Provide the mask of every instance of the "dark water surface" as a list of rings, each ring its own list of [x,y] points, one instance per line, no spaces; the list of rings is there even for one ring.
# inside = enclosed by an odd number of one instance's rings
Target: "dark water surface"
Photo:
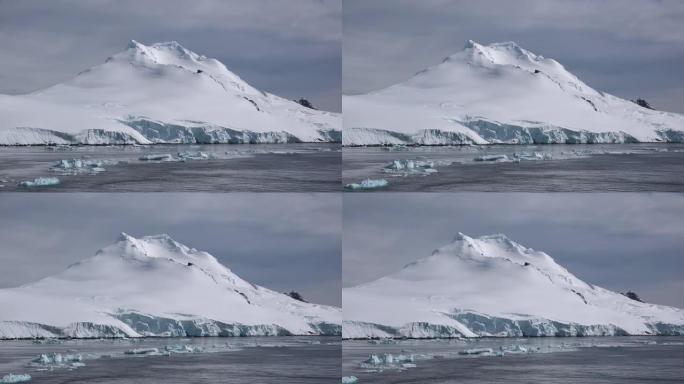
[[[101,146],[51,147],[0,147],[0,191],[44,191],[61,192],[72,191],[95,192],[150,192],[197,191],[294,192],[298,191],[315,192],[340,191],[341,153],[340,144],[294,144],[232,145],[216,144],[212,145]],[[96,173],[86,172],[75,175],[52,169],[61,159],[82,159],[120,162],[115,165],[104,165],[105,171]],[[141,161],[140,157],[153,154],[170,154],[174,156],[187,151],[207,153],[214,159],[179,161]],[[26,188],[18,186],[20,182],[37,178],[37,177],[59,177],[61,184],[54,186]]]
[[[656,191],[661,192],[684,192],[684,144],[618,144],[614,145],[509,145],[446,147],[414,147],[394,149],[390,148],[343,148],[343,184],[357,183],[365,179],[384,179],[389,182],[388,186],[374,191],[402,191],[421,192],[425,191],[560,192]],[[429,175],[399,175],[386,173],[382,168],[399,159],[420,159],[436,161],[437,172]],[[473,160],[479,156],[506,154],[509,159],[515,159],[514,154],[534,153],[551,155],[545,160],[529,160],[501,162],[484,162]]]
[[[684,379],[684,337],[604,337],[600,338],[547,338],[504,340],[484,340],[464,345],[456,341],[448,342],[413,341],[407,344],[393,345],[370,345],[364,341],[343,342],[343,376],[357,376],[359,383],[449,384],[494,383],[536,383],[559,384],[582,383],[682,383]],[[425,354],[424,358],[415,360],[416,367],[401,370],[393,369],[374,371],[358,367],[360,363],[371,353],[407,353]],[[510,344],[537,345],[543,353],[525,353],[475,357],[458,356],[456,351],[476,347],[491,347],[495,350],[506,343]]]
[[[262,383],[266,384],[297,383],[340,383],[340,371],[341,349],[339,338],[331,337],[269,337],[265,338],[214,338],[121,340],[76,340],[54,345],[38,345],[28,341],[0,341],[0,378],[9,373],[20,374],[29,373],[32,377],[31,383],[143,383],[147,384],[186,383],[228,383],[243,384]],[[82,353],[84,366],[76,368],[62,367],[41,367],[30,362],[42,353],[56,352],[66,353]],[[157,347],[162,351],[165,345],[180,345],[203,346],[207,352],[191,353],[176,353],[166,356],[125,355],[124,351],[139,348]]]

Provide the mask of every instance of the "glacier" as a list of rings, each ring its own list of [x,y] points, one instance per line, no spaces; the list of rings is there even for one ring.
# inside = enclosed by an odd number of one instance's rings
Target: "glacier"
[[[0,145],[120,145],[170,143],[181,144],[213,144],[329,142],[340,142],[342,125],[340,114],[303,107],[297,103],[254,88],[228,69],[219,61],[190,51],[174,41],[148,45],[132,40],[124,50],[108,58],[104,63],[85,70],[66,82],[23,95],[0,95]]]
[[[410,145],[534,144],[570,144],[659,142],[684,142],[684,115],[647,109],[627,100],[593,89],[563,67],[559,62],[533,53],[512,42],[506,42],[483,45],[471,40],[467,42],[463,50],[446,58],[440,63],[419,72],[404,82],[364,94],[343,96],[343,146]]]
[[[634,301],[621,294],[582,281],[556,262],[547,254],[521,245],[500,234],[475,238],[459,233],[451,243],[434,251],[432,255],[409,264],[397,273],[353,287],[343,288],[344,319],[342,332],[345,339],[388,338],[417,338],[532,337],[556,336],[561,337],[647,335],[684,335],[684,309]]]
[[[341,308],[298,301],[286,295],[245,281],[209,254],[180,244],[165,234],[135,238],[124,233],[115,243],[98,251],[94,256],[71,265],[63,272],[20,287],[0,289],[0,339],[44,338],[94,338],[242,336],[341,335]]]

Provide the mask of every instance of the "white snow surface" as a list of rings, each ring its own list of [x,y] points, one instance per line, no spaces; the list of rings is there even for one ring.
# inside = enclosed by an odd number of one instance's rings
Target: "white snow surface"
[[[684,115],[646,109],[630,101],[593,89],[563,67],[559,62],[533,53],[520,47],[514,41],[484,45],[469,40],[463,50],[416,74],[407,81],[365,94],[343,96],[344,131],[343,145],[373,145],[422,144],[426,145],[507,143],[516,144],[543,143],[591,143],[654,142],[659,141],[684,142]]]
[[[518,336],[544,336],[684,334],[684,310],[631,300],[623,295],[582,281],[557,263],[546,253],[527,248],[500,234],[473,238],[459,233],[452,243],[434,251],[432,255],[407,265],[398,272],[371,282],[343,289],[343,305],[344,311],[343,338],[396,337],[428,338],[441,337]]]
[[[284,294],[250,283],[240,278],[211,255],[176,242],[167,235],[160,235],[135,238],[123,233],[117,242],[98,251],[94,256],[74,264],[59,274],[19,287],[0,290],[0,338],[68,337],[211,336],[251,336],[340,334],[341,316],[340,308],[297,301]]]
[[[55,144],[125,144],[174,143],[309,142],[338,140],[341,129],[341,118],[339,114],[306,108],[295,102],[255,89],[229,70],[218,60],[199,55],[185,48],[175,41],[146,45],[132,40],[125,50],[108,58],[104,63],[83,71],[69,81],[24,95],[0,95],[0,145]]]

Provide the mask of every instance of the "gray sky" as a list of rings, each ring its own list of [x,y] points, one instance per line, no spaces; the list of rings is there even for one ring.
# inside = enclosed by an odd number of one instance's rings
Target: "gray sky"
[[[209,252],[240,276],[248,281],[282,292],[296,289],[309,301],[340,306],[341,246],[341,198],[339,194],[238,194],[170,194],[164,193],[108,194],[104,193],[32,194],[2,193],[0,197],[0,266],[0,288],[20,285],[60,272],[73,262],[92,256],[97,250],[114,242],[122,231],[137,237],[165,233],[185,245]]]
[[[433,250],[451,242],[456,233],[462,232],[472,237],[502,232],[522,245],[546,252],[580,279],[619,292],[634,290],[645,301],[684,308],[684,245],[684,194],[574,193],[533,194],[463,193],[386,193],[382,194],[345,194],[343,200],[344,207],[343,264],[343,286],[359,284],[400,270],[405,264],[430,255]]]
[[[321,109],[341,111],[341,4],[339,0],[304,0],[290,1],[268,0],[23,0],[0,0],[0,93],[25,93],[67,80],[83,70],[101,63],[108,57],[124,49],[130,39],[134,39],[146,44],[175,40],[191,50],[222,61],[230,69],[255,87],[290,99],[304,97]]]
[[[555,59],[592,87],[628,99],[644,98],[658,109],[684,113],[684,2],[679,0],[650,0],[634,1],[612,0],[420,0],[344,0],[343,94],[363,93],[405,80],[418,71],[438,63],[445,57],[461,50],[468,38],[483,43],[513,41],[535,53]]]

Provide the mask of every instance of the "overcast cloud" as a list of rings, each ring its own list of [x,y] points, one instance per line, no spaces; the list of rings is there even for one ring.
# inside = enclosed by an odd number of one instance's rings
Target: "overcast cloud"
[[[618,193],[568,194],[562,193],[544,194],[450,193],[387,193],[383,194],[344,194],[343,286],[357,285],[400,270],[405,264],[430,255],[433,250],[449,243],[459,231],[473,237],[501,232],[522,245],[546,252],[580,279],[619,292],[634,290],[646,301],[684,308],[684,252],[684,194],[632,194]]]
[[[518,0],[514,1],[500,0],[344,0],[343,94],[363,93],[405,80],[418,71],[437,63],[447,56],[461,50],[469,38],[484,44],[510,40],[533,52],[557,60],[592,87],[628,99],[645,98],[658,109],[684,113],[684,2],[677,0],[653,0],[633,1],[611,0]]]
[[[66,194],[19,194],[5,193],[0,195],[0,266],[0,288],[18,286],[62,271],[70,264],[91,256],[99,249],[114,242],[122,231],[137,237],[163,233],[188,246],[209,252],[247,281],[282,292],[296,289],[309,301],[340,306],[341,244],[341,197],[337,194],[238,194],[169,194],[165,193],[143,194],[70,193]]]
[[[101,63],[108,57],[124,49],[130,39],[134,39],[146,44],[175,40],[191,50],[222,61],[230,69],[255,87],[290,99],[305,97],[322,109],[340,111],[341,77],[341,7],[340,0],[304,0],[290,1],[268,0],[79,0],[0,0],[0,93],[19,94],[43,88],[69,79],[82,70]]]

